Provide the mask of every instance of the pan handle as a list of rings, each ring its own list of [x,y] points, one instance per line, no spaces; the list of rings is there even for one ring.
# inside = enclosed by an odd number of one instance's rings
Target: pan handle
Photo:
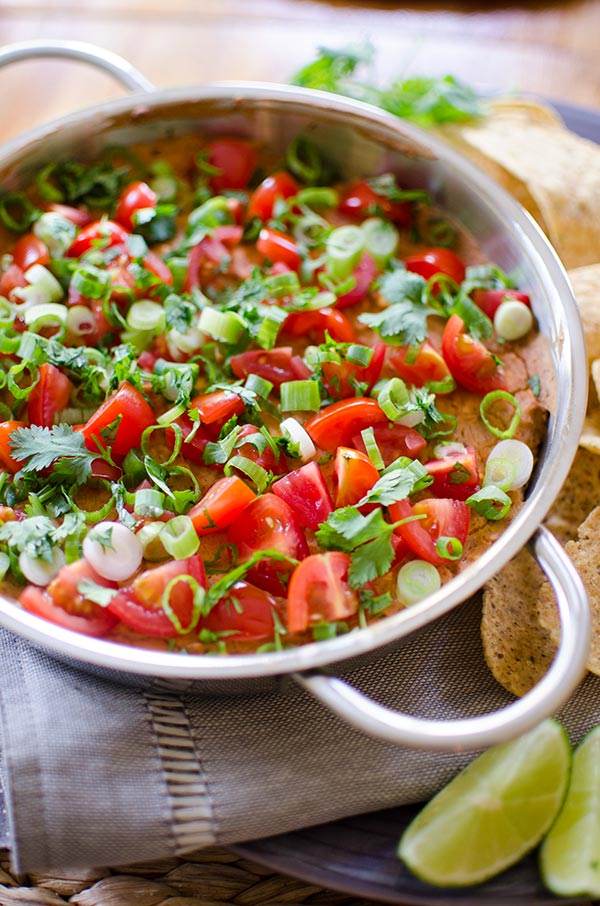
[[[530,543],[532,552],[552,585],[557,600],[561,627],[561,642],[551,667],[531,691],[521,698],[500,710],[477,717],[442,721],[422,719],[396,712],[376,703],[339,678],[317,673],[294,674],[294,680],[346,722],[371,736],[406,747],[451,752],[479,750],[518,736],[558,710],[579,682],[585,671],[590,641],[590,614],[587,594],[578,573],[560,544],[547,529],[540,527]]]
[[[156,87],[134,67],[122,57],[101,47],[83,42],[40,39],[10,44],[0,49],[0,68],[11,63],[35,58],[46,57],[69,58],[90,64],[110,74],[127,89],[133,92],[152,92]]]

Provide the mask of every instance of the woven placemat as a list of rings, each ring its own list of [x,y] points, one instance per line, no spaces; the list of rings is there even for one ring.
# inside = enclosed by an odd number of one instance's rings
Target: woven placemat
[[[226,903],[242,906],[277,906],[281,904],[310,904],[316,906],[372,906],[372,902],[325,890],[315,885],[274,873],[269,869],[248,861],[220,848],[209,848],[182,858],[173,858],[116,869],[102,868],[68,877],[37,875],[18,876],[13,872],[6,852],[0,852],[0,906],[123,906],[221,906]]]

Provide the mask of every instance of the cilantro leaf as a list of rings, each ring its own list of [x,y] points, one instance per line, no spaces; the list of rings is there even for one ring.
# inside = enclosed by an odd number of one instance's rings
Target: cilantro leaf
[[[245,576],[252,567],[263,560],[275,560],[295,566],[298,561],[285,555],[274,549],[266,549],[254,553],[243,563],[236,566],[221,576],[206,591],[202,608],[202,613],[207,614],[233,587],[239,581]]]
[[[118,593],[118,589],[109,588],[101,585],[90,579],[82,579],[77,586],[78,592],[87,600],[97,604],[103,607],[107,607],[110,603],[113,597]]]
[[[462,319],[464,323],[466,331],[476,340],[480,340],[491,337],[493,333],[493,328],[491,319],[483,312],[461,288],[448,314],[458,314]]]
[[[435,312],[428,304],[425,297],[426,281],[420,276],[400,268],[383,275],[378,285],[382,296],[390,304],[380,312],[361,314],[358,320],[379,333],[382,338],[391,344],[417,346],[421,345],[427,337],[427,316]]]
[[[66,480],[70,479],[78,484],[84,484],[91,473],[91,464],[99,455],[86,450],[84,435],[64,423],[49,428],[35,425],[19,428],[12,432],[10,440],[11,454],[19,462],[23,463],[21,467],[23,472],[37,472],[45,469],[56,463],[55,470],[60,465],[60,472]]]
[[[316,538],[321,546],[351,552],[360,545],[373,539],[390,529],[390,525],[385,521],[381,510],[377,509],[364,516],[355,506],[348,506],[336,510],[330,514],[326,521],[319,528],[316,533]]]
[[[361,545],[353,552],[348,573],[348,580],[350,585],[355,588],[359,588],[388,572],[394,560],[395,554],[391,539],[392,532],[388,530],[383,534]]]
[[[433,483],[433,478],[418,460],[411,460],[405,457],[401,457],[388,468],[363,498],[359,501],[358,506],[370,503],[376,503],[383,506],[387,506],[404,499]]]

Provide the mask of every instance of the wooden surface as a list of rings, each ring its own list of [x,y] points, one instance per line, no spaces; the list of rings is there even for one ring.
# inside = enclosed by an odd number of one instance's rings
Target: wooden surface
[[[383,82],[400,75],[452,73],[484,89],[522,90],[600,110],[600,67],[598,63],[598,36],[600,32],[600,3],[595,0],[519,4],[423,3],[404,5],[378,0],[371,2],[299,0],[0,0],[0,45],[31,39],[64,39],[94,42],[125,57],[159,88],[226,79],[287,81],[296,68],[312,59],[319,43],[335,47],[369,37],[377,50],[372,80]],[[18,878],[0,870],[0,903],[59,904],[70,903],[126,906],[130,904],[281,903],[335,903],[359,906],[357,902],[238,863],[240,870],[249,871],[248,884],[233,891],[219,885],[219,865],[228,866],[236,858],[216,850],[187,863],[191,882],[183,886],[171,883],[173,865],[131,870],[125,883],[119,871],[90,872],[87,877],[68,881],[45,878]],[[18,64],[0,71],[0,141],[42,121],[124,93],[110,78],[80,64],[46,60]],[[199,866],[210,866],[203,876]]]

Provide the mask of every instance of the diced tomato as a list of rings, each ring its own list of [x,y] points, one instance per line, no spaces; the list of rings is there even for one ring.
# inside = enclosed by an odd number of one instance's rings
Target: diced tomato
[[[345,360],[341,363],[331,362],[322,362],[323,383],[329,395],[335,399],[342,399],[353,396],[368,393],[380,377],[386,352],[386,344],[379,343],[374,346],[371,359],[368,365],[362,367]]]
[[[283,324],[283,331],[294,337],[308,337],[313,341],[319,343],[324,341],[326,332],[333,339],[339,342],[356,343],[356,333],[349,319],[340,311],[334,308],[326,307],[319,309],[290,313]]]
[[[373,486],[379,478],[379,472],[367,455],[355,449],[347,447],[339,447],[336,453],[333,477],[334,484],[335,504],[336,509],[342,507],[355,505]]]
[[[199,554],[182,560],[174,560],[143,572],[128,586],[121,588],[108,605],[110,613],[132,629],[147,636],[166,638],[174,638],[189,627],[194,628],[196,614],[194,606],[195,585],[206,589],[206,578],[202,560]],[[169,616],[164,604],[165,592],[172,582],[167,603],[173,616]],[[188,582],[187,575],[193,580]]]
[[[281,231],[269,228],[263,227],[260,231],[259,237],[256,243],[256,247],[259,253],[265,258],[274,263],[281,262],[288,266],[291,270],[296,271],[300,269],[301,259],[297,242],[287,234]]]
[[[81,227],[87,226],[92,221],[92,216],[83,208],[78,208],[58,203],[51,203],[47,206],[47,210],[56,213],[75,224],[76,226]]]
[[[11,264],[0,276],[0,295],[9,298],[12,291],[16,288],[21,288],[28,285],[22,269],[15,264]]]
[[[116,588],[116,584],[98,575],[85,559],[81,559],[62,568],[46,589],[31,585],[26,586],[19,598],[24,609],[53,623],[67,629],[94,637],[105,636],[116,624],[117,618],[105,608],[87,599],[79,590],[80,581],[90,580],[106,588]]]
[[[434,479],[433,484],[428,487],[428,492],[440,497],[465,500],[480,488],[479,472],[475,448],[468,446],[464,452],[454,451],[441,458],[424,463],[424,467]]]
[[[368,182],[362,180],[356,182],[345,191],[340,203],[340,210],[350,216],[362,219],[375,214],[382,214],[400,226],[407,226],[411,223],[412,217],[411,206],[409,202],[394,202],[384,195],[378,193]]]
[[[201,535],[212,533],[229,527],[257,496],[237,475],[219,479],[210,487],[201,500],[192,507],[188,514],[193,523],[197,533]]]
[[[295,520],[293,511],[284,500],[270,492],[256,499],[246,507],[242,514],[230,527],[227,534],[227,541],[236,547],[239,562],[244,562],[257,551],[271,549],[296,560],[300,560],[307,556],[309,552],[304,534]],[[288,577],[294,565],[282,561],[264,559],[247,573],[249,581],[260,588],[277,595],[284,595]]]
[[[223,224],[213,228],[213,236],[215,240],[229,248],[236,246],[243,239],[243,226],[236,224]]]
[[[280,612],[278,601],[268,592],[245,581],[240,581],[233,586],[232,590],[213,607],[208,615],[202,618],[202,628],[215,633],[226,633],[229,639],[263,640],[273,638],[275,626],[274,615]]]
[[[271,491],[289,505],[299,526],[315,530],[325,520],[333,510],[333,503],[320,468],[317,463],[311,462],[293,471],[272,483]]]
[[[334,451],[340,446],[351,446],[353,438],[361,433],[365,428],[382,424],[387,424],[388,418],[375,399],[364,397],[355,397],[336,402],[323,409],[308,420],[304,426],[315,444],[322,449]]]
[[[269,220],[273,215],[274,206],[277,199],[286,199],[298,193],[300,186],[294,178],[286,171],[279,171],[269,176],[260,183],[250,197],[247,213],[248,220],[256,217],[264,221]]]
[[[225,390],[219,390],[200,395],[193,398],[190,403],[190,408],[199,410],[200,420],[203,424],[210,425],[218,422],[223,424],[235,415],[240,415],[245,410],[245,405],[241,396],[233,391]]]
[[[169,286],[173,285],[173,274],[169,268],[156,253],[152,251],[148,251],[143,257],[142,261],[145,268],[156,276],[160,282]]]
[[[55,416],[68,406],[71,392],[74,388],[72,382],[55,366],[49,363],[44,363],[39,366],[39,379],[29,394],[27,402],[28,416],[31,424],[51,427],[54,423]]]
[[[11,454],[10,439],[12,434],[16,429],[26,427],[24,422],[16,420],[11,420],[0,422],[0,470],[14,474],[19,471],[24,463],[13,458]]]
[[[462,544],[466,542],[470,519],[470,509],[464,501],[447,498],[426,498],[412,505],[408,499],[390,505],[389,512],[394,522],[414,516],[422,517],[398,526],[397,531],[414,554],[436,566],[447,565],[452,561],[448,558],[441,555],[435,543],[442,539],[455,539]]]
[[[206,262],[215,265],[219,265],[224,259],[229,258],[229,252],[226,246],[221,242],[210,236],[206,236],[197,244],[190,249],[188,256],[188,267],[184,286],[185,292],[191,292],[191,290],[200,286],[201,267]]]
[[[493,320],[496,312],[500,305],[507,299],[519,301],[526,305],[531,306],[530,295],[519,291],[510,289],[475,289],[472,294],[472,298],[476,305],[489,317]]]
[[[436,350],[430,341],[426,340],[416,349],[410,346],[396,347],[389,353],[389,363],[396,373],[405,381],[417,387],[421,387],[430,383],[446,383],[447,389],[442,392],[450,392],[454,386],[450,370],[441,353]]]
[[[302,633],[311,625],[322,622],[332,622],[344,619],[356,613],[358,609],[358,594],[348,586],[347,576],[351,560],[349,555],[342,552],[334,551],[309,556],[298,565],[292,574],[288,587],[287,614],[288,629],[292,633]]]
[[[296,380],[308,379],[311,373],[301,357],[293,354],[292,346],[276,347],[270,350],[252,350],[232,356],[229,363],[234,375],[239,378],[246,378],[249,374],[253,374],[271,382],[277,388],[284,382]]]
[[[404,262],[407,270],[418,274],[427,280],[438,274],[446,275],[457,284],[461,284],[465,280],[466,269],[464,263],[456,253],[449,249],[441,247],[433,247],[425,250],[407,258]]]
[[[220,430],[220,426],[197,425],[185,413],[173,422],[173,426],[178,426],[182,433],[182,445],[180,453],[185,459],[198,464],[204,464],[204,452],[207,445],[210,441],[216,441]],[[175,444],[175,432],[169,427],[164,434],[172,450]]]
[[[246,187],[256,167],[256,151],[250,142],[238,139],[223,138],[212,141],[208,147],[207,161],[211,166],[219,169],[219,173],[211,175],[209,181],[213,192],[218,194],[227,189],[238,190]]]
[[[66,252],[67,257],[80,257],[86,252],[93,248],[109,248],[119,245],[126,246],[129,234],[121,225],[110,220],[101,220],[92,223],[82,228]]]
[[[397,424],[377,424],[373,426],[374,437],[383,460],[386,466],[399,457],[405,456],[415,460],[426,447],[426,441],[420,433],[412,428]],[[366,448],[361,434],[359,433],[352,438],[352,446],[361,451],[366,453]]]
[[[115,455],[124,456],[133,448],[139,446],[143,432],[157,421],[155,413],[143,395],[129,383],[123,382],[120,386],[98,409],[81,429],[85,439],[87,448],[94,451],[108,446]],[[114,433],[112,440],[103,439],[102,432]]]
[[[453,314],[446,323],[442,339],[442,350],[444,358],[454,378],[461,386],[470,391],[482,394],[501,389],[506,389],[506,384],[503,372],[493,354],[480,342],[472,338],[465,330],[463,321],[458,315]]]
[[[370,255],[367,252],[363,253],[359,262],[352,272],[355,284],[351,290],[337,297],[335,304],[335,309],[340,309],[348,307],[362,301],[366,296],[378,272],[376,264]]]
[[[285,457],[281,454],[278,459],[273,449],[267,444],[261,453],[259,449],[255,444],[249,441],[243,442],[246,439],[252,437],[262,437],[261,432],[255,427],[251,425],[244,425],[239,432],[236,443],[236,454],[251,460],[256,463],[267,471],[277,475],[287,472]]]
[[[14,264],[24,271],[36,264],[45,265],[49,263],[50,259],[50,255],[46,244],[33,233],[28,233],[21,236],[16,243],[12,253]]]
[[[158,197],[148,184],[142,181],[137,181],[124,188],[117,205],[115,216],[116,221],[122,225],[126,230],[131,231],[135,229],[135,215],[137,211],[156,207],[158,202]]]

